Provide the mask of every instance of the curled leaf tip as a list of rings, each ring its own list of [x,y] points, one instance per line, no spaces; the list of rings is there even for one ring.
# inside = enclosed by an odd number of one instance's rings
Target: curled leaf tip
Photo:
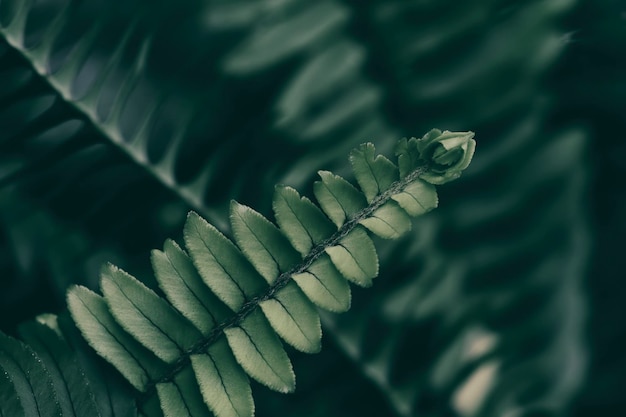
[[[426,167],[425,172],[421,174],[420,178],[432,184],[439,185],[449,182],[459,177],[461,173],[470,163],[474,153],[476,143],[474,139],[474,132],[458,132],[442,131],[438,129],[433,129],[420,138],[401,139],[396,148],[401,178],[404,177],[419,167]]]

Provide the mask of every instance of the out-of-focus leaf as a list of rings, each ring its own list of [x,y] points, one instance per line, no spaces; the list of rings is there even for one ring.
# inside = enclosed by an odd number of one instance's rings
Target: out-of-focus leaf
[[[0,144],[0,182],[6,195],[22,194],[55,217],[81,231],[97,244],[94,250],[105,259],[112,249],[121,251],[127,266],[137,260],[134,256],[156,246],[180,227],[190,205],[222,229],[228,224],[223,209],[234,196],[245,196],[246,203],[268,208],[270,199],[258,190],[282,180],[296,186],[311,178],[321,163],[331,169],[346,151],[365,137],[395,139],[396,134],[383,120],[376,87],[364,77],[363,50],[346,36],[349,8],[331,1],[309,10],[301,5],[284,5],[222,2],[205,3],[191,0],[175,4],[163,3],[156,7],[148,2],[61,1],[21,2],[6,0],[0,12],[3,41],[0,46],[0,125],[3,135]],[[335,108],[352,103],[360,103],[352,114],[333,116],[333,124],[319,124],[313,140],[301,140],[308,130],[288,123],[278,110],[284,100],[299,100],[301,107],[288,106],[292,117],[308,125],[318,117],[309,113],[314,102],[326,101],[333,90],[349,92],[349,101],[336,101]],[[307,42],[298,42],[271,56],[260,50],[269,44],[252,40],[275,25],[275,33],[301,29],[303,37],[309,29],[328,25],[331,30],[313,31]],[[238,59],[244,45],[266,57],[244,72],[225,63]],[[328,55],[351,58],[326,77],[322,77]],[[302,79],[314,73],[327,87],[313,90]],[[340,38],[340,52],[325,42]],[[290,94],[290,84],[297,83],[302,94]],[[305,24],[281,25],[285,17]],[[283,60],[296,58],[299,64],[285,66]],[[65,284],[47,281],[61,292]],[[362,101],[360,91],[376,100]],[[79,273],[69,268],[67,277]]]
[[[573,403],[571,415],[578,417],[619,414],[626,404],[620,388],[625,383],[626,365],[623,352],[626,332],[622,321],[615,318],[626,315],[623,302],[626,292],[623,278],[626,263],[621,250],[626,232],[626,189],[623,179],[626,175],[626,120],[623,115],[626,104],[626,56],[622,53],[626,48],[626,19],[624,4],[620,1],[611,0],[603,2],[581,1],[567,21],[568,32],[565,38],[569,46],[564,58],[554,70],[550,82],[560,91],[556,117],[558,121],[574,119],[583,120],[590,131],[593,145],[589,150],[590,158],[594,173],[589,185],[589,212],[593,223],[594,241],[590,266],[586,275],[585,286],[589,301],[587,333],[589,360],[589,370],[583,387]]]

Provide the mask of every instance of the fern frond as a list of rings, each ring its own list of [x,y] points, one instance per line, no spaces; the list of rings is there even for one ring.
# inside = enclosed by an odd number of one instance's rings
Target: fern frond
[[[62,330],[55,315],[44,315],[33,321],[24,323],[19,327],[20,341],[0,333],[0,368],[3,374],[3,381],[0,385],[0,415],[15,417],[81,417],[85,416],[104,417],[131,417],[136,415],[134,401],[128,396],[122,397],[109,391],[109,386],[89,376],[90,372],[83,367],[77,351],[66,338],[69,327]]]
[[[380,100],[379,88],[364,80],[362,60],[339,69],[334,77],[317,65],[316,76],[323,73],[327,87],[342,85],[350,78],[348,100],[336,103],[319,117],[302,108],[302,96],[281,99],[278,105],[271,101],[278,91],[288,87],[301,70],[309,70],[307,61],[281,76],[281,87],[274,81],[254,95],[270,108],[276,106],[276,118],[262,114],[248,115],[249,124],[238,123],[243,102],[250,102],[249,76],[261,71],[267,65],[275,65],[318,44],[325,50],[328,37],[333,36],[341,46],[338,54],[363,55],[360,46],[348,41],[349,36],[344,33],[349,13],[345,6],[333,3],[309,7],[282,5],[280,15],[289,15],[288,24],[282,24],[280,19],[262,25],[264,29],[277,25],[265,35],[251,16],[265,22],[265,8],[241,3],[234,7],[249,16],[242,22],[229,16],[234,8],[232,2],[186,4],[162,3],[150,6],[141,0],[84,3],[78,0],[51,2],[4,0],[0,13],[0,58],[4,49],[14,52],[27,64],[20,70],[0,64],[16,81],[7,88],[10,95],[22,93],[24,98],[11,112],[24,111],[30,120],[18,120],[9,127],[8,138],[23,130],[28,142],[42,134],[52,134],[59,142],[70,142],[72,128],[80,131],[81,139],[57,151],[69,153],[85,146],[85,135],[93,143],[112,144],[138,168],[173,192],[190,207],[206,216],[215,215],[217,205],[225,206],[232,195],[244,195],[263,182],[273,184],[289,170],[310,179],[311,158],[318,163],[334,162],[364,134],[391,138],[395,133],[377,107]],[[240,146],[250,146],[248,139],[253,129],[263,150],[278,153],[288,147],[296,157],[282,162],[283,168],[278,172],[270,168],[275,162],[252,151],[244,157],[238,150]],[[355,118],[368,120],[355,132],[346,136],[344,126]],[[332,151],[320,145],[321,138],[344,138],[334,143]],[[53,153],[47,148],[43,158],[55,165]],[[218,98],[224,90],[231,96],[228,104]],[[209,37],[207,42],[188,42],[194,35],[200,38]],[[171,69],[172,53],[177,56],[175,69]],[[215,23],[214,16],[224,16],[225,22]],[[28,169],[36,172],[40,165],[33,163]],[[201,15],[211,16],[210,22],[199,19]],[[301,127],[303,115],[308,127]],[[86,21],[98,21],[93,25],[85,25]],[[217,110],[206,114],[206,107]],[[249,175],[252,166],[257,175]],[[220,227],[228,219],[219,219]],[[23,93],[29,87],[29,97]],[[282,115],[286,106],[289,114]]]
[[[164,415],[203,415],[210,411],[218,417],[253,415],[253,407],[247,375],[279,393],[295,390],[295,377],[290,360],[278,337],[300,351],[311,353],[319,351],[321,344],[320,319],[315,305],[333,311],[346,311],[350,302],[349,282],[368,288],[378,274],[378,256],[369,232],[384,238],[398,237],[411,229],[408,217],[431,210],[438,204],[433,183],[442,183],[457,177],[470,161],[474,148],[473,133],[455,133],[432,130],[423,139],[402,140],[397,151],[403,170],[384,157],[376,154],[373,144],[364,144],[351,153],[350,160],[360,191],[339,177],[323,172],[315,188],[321,208],[288,187],[277,187],[274,196],[274,211],[279,227],[249,207],[233,201],[230,214],[236,245],[196,214],[190,212],[185,227],[185,251],[170,240],[165,243],[164,250],[153,252],[153,267],[165,299],[133,277],[111,264],[102,269],[101,296],[77,285],[67,293],[70,313],[86,339],[97,352],[116,367],[147,401],[157,393]],[[207,412],[190,411],[204,402],[208,406]],[[457,139],[453,146],[448,146],[451,138]]]
[[[0,38],[27,60],[35,74],[27,74],[29,78],[17,85],[16,92],[37,85],[22,105],[32,107],[30,134],[34,136],[50,131],[63,121],[88,126],[81,134],[93,142],[94,136],[111,143],[167,186],[178,183],[173,172],[176,149],[183,138],[188,118],[178,115],[175,127],[169,127],[177,132],[165,147],[170,150],[169,157],[161,157],[158,164],[149,159],[148,138],[154,136],[153,130],[156,118],[170,119],[163,115],[171,98],[164,92],[158,92],[147,82],[146,65],[153,36],[145,36],[138,46],[131,39],[139,33],[137,18],[127,19],[116,4],[101,5],[94,3],[86,5],[74,0],[43,6],[32,0],[20,1],[9,0],[4,2],[0,14]],[[203,202],[192,202],[192,185],[184,186],[180,184],[179,195],[192,207],[204,208]],[[100,43],[106,43],[115,38],[114,48],[106,51],[104,61],[91,55]],[[27,23],[41,13],[44,6],[50,18],[40,22],[42,26],[35,30]],[[91,19],[90,15],[98,16],[98,24],[82,28],[80,22],[85,19]],[[134,106],[143,95],[152,98],[150,106]],[[56,118],[45,117],[53,105],[57,108]],[[72,135],[54,134],[71,143]],[[84,77],[85,67],[93,66],[89,77]],[[188,101],[179,104],[180,108],[192,106]],[[85,145],[73,143],[74,150]],[[68,145],[58,150],[68,152]],[[121,24],[124,30],[113,30]],[[157,13],[164,13],[160,6]],[[133,56],[129,63],[128,56]]]

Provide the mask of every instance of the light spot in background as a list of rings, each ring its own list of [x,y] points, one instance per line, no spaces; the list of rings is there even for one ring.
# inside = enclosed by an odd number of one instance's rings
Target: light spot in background
[[[491,353],[498,343],[498,335],[478,325],[473,325],[461,334],[440,357],[435,365],[431,378],[431,383],[440,389],[450,386],[463,368],[479,361],[487,355]],[[500,361],[492,359],[481,364],[477,362],[475,371],[454,391],[451,400],[451,406],[463,417],[476,416],[495,382],[500,366]]]
[[[452,405],[460,416],[467,417],[476,415],[483,403],[488,393],[491,389],[495,381],[500,365],[499,361],[494,361],[487,362],[474,371],[464,384],[454,392],[452,399]]]
[[[493,349],[497,341],[497,336],[493,333],[481,328],[477,327],[468,331],[468,335],[466,339],[465,346],[464,359],[471,360],[478,358],[486,354]]]

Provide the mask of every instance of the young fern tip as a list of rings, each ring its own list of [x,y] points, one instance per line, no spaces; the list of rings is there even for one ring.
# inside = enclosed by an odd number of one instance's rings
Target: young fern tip
[[[104,268],[101,285],[103,296],[77,285],[68,291],[68,303],[73,319],[90,345],[117,369],[140,392],[139,403],[145,415],[184,416],[250,417],[254,412],[249,377],[281,393],[295,390],[295,374],[280,339],[302,352],[315,353],[321,349],[321,326],[317,307],[334,312],[348,311],[351,300],[350,283],[368,288],[378,274],[378,258],[371,234],[387,239],[396,238],[411,230],[410,218],[426,213],[438,205],[435,186],[458,178],[471,161],[475,146],[472,134],[433,130],[420,139],[401,139],[396,148],[397,164],[376,153],[372,143],[363,144],[352,151],[349,158],[358,188],[341,177],[326,171],[319,171],[320,180],[314,184],[315,203],[291,187],[276,186],[273,200],[275,224],[248,206],[233,202],[230,209],[233,241],[195,213],[189,213],[184,229],[184,248],[170,240],[152,254],[153,269],[164,298],[127,273],[111,265]]]

